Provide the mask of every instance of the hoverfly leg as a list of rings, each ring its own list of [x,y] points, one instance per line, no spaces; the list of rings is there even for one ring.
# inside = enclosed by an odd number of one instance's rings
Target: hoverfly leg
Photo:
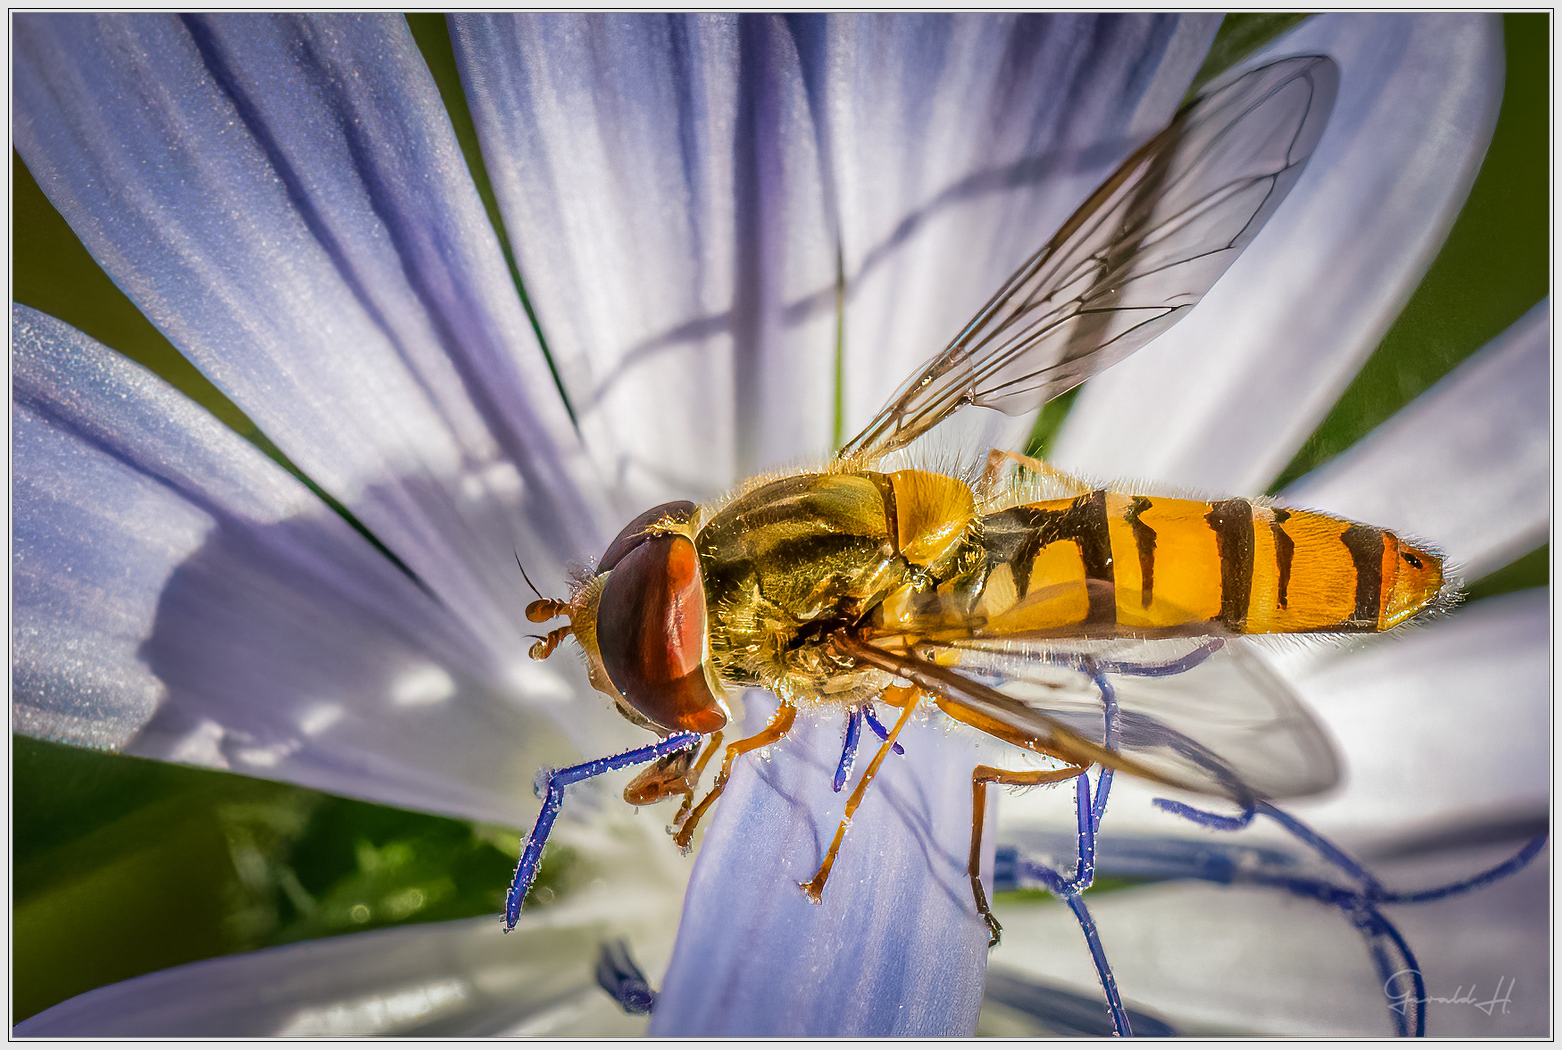
[[[1005,462],[1013,462],[1021,468],[1042,476],[1061,485],[1075,495],[1083,495],[1093,490],[1093,485],[1050,465],[1039,459],[1005,450],[991,449],[977,491],[983,499],[993,496],[998,484],[1000,473]]]
[[[572,634],[573,628],[570,624],[550,631],[547,636],[541,638],[529,648],[528,655],[535,660],[544,660],[552,653],[563,640]]]
[[[544,847],[563,803],[565,790],[569,785],[592,778],[607,772],[650,761],[699,744],[701,737],[698,733],[685,732],[671,735],[654,744],[557,770],[542,770],[538,776],[534,789],[543,800],[542,809],[531,832],[523,841],[522,850],[506,899],[504,928],[507,932],[515,927],[526,895],[535,880]]]
[[[674,837],[674,842],[682,850],[688,852],[694,831],[703,815],[722,793],[729,778],[733,762],[740,755],[775,742],[783,737],[791,729],[797,709],[789,702],[783,700],[766,727],[754,736],[737,741],[727,746],[721,770],[711,790],[685,820]]]
[[[1085,772],[1086,767],[1072,766],[1057,770],[1005,770],[985,765],[977,765],[973,771],[972,780],[973,801],[972,832],[968,871],[977,911],[985,919],[990,931],[989,948],[999,944],[1001,927],[989,906],[979,871],[985,816],[987,789],[989,783],[1011,786],[1031,786],[1056,783],[1075,778]]]
[[[822,903],[822,892],[853,817],[878,769],[893,747],[895,739],[906,724],[916,707],[914,690],[903,687],[891,687],[885,691],[886,701],[905,708],[890,732],[887,740],[881,745],[847,802],[843,819],[829,849],[813,879],[809,882],[799,884],[805,895],[814,904]],[[897,690],[907,696],[898,703],[887,695]]]
[[[707,765],[720,748],[723,738],[723,731],[719,730],[708,739],[704,750],[700,753],[696,762],[686,779],[686,787],[681,804],[671,823],[670,829],[676,829],[682,826],[692,809],[695,794],[700,780]]]
[[[625,802],[636,807],[649,805],[685,791],[688,787],[688,776],[696,755],[696,751],[681,751],[660,758],[643,768],[626,786],[623,792]]]

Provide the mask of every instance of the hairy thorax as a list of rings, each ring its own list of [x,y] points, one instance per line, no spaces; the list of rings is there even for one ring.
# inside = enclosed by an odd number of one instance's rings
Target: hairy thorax
[[[854,703],[880,692],[889,680],[882,672],[853,667],[830,650],[830,637],[882,617],[884,605],[905,605],[912,595],[931,595],[960,581],[982,562],[975,504],[970,488],[957,479],[926,471],[904,470],[888,473],[867,471],[802,474],[775,480],[740,495],[714,513],[696,537],[710,606],[710,655],[720,675],[731,684],[761,685],[794,702]]]

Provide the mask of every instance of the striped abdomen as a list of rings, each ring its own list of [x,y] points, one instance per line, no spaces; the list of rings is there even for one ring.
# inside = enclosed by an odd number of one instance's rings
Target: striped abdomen
[[[1387,531],[1312,512],[1287,510],[1236,498],[1215,503],[1097,491],[1079,497],[1020,505],[982,517],[987,563],[985,585],[972,613],[986,624],[981,634],[1057,633],[1120,634],[1193,633],[1212,622],[1236,633],[1379,631],[1395,626],[1433,602],[1443,582],[1442,558]]]

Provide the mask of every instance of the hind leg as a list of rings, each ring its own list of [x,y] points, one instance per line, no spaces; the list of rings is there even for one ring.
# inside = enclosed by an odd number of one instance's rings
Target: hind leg
[[[1086,767],[1071,766],[1058,770],[1035,770],[1021,771],[1005,770],[979,764],[973,771],[972,782],[973,801],[972,832],[968,869],[973,895],[978,912],[985,919],[990,931],[989,947],[998,945],[1001,934],[1001,927],[989,906],[979,873],[981,846],[984,828],[987,788],[989,783],[1013,786],[1030,786],[1057,783],[1072,779],[1084,772]]]
[[[1039,459],[1005,450],[991,449],[988,455],[986,464],[977,489],[983,498],[991,497],[996,490],[1005,463],[1011,462],[1022,468],[1054,481],[1076,495],[1084,495],[1094,490],[1094,486],[1087,482],[1052,466]]]

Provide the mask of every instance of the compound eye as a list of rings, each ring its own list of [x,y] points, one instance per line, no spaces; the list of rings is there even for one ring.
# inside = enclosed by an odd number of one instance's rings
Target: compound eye
[[[660,521],[669,520],[680,523],[690,521],[697,507],[691,501],[674,501],[652,508],[638,516],[623,529],[605,551],[596,570],[599,575],[616,567],[624,557],[650,537],[644,530]]]
[[[684,535],[641,536],[615,562],[604,586],[597,616],[596,637],[603,666],[613,684],[636,711],[666,729],[713,733],[727,721],[708,685],[704,660],[706,637],[706,604],[698,557],[694,544]]]

